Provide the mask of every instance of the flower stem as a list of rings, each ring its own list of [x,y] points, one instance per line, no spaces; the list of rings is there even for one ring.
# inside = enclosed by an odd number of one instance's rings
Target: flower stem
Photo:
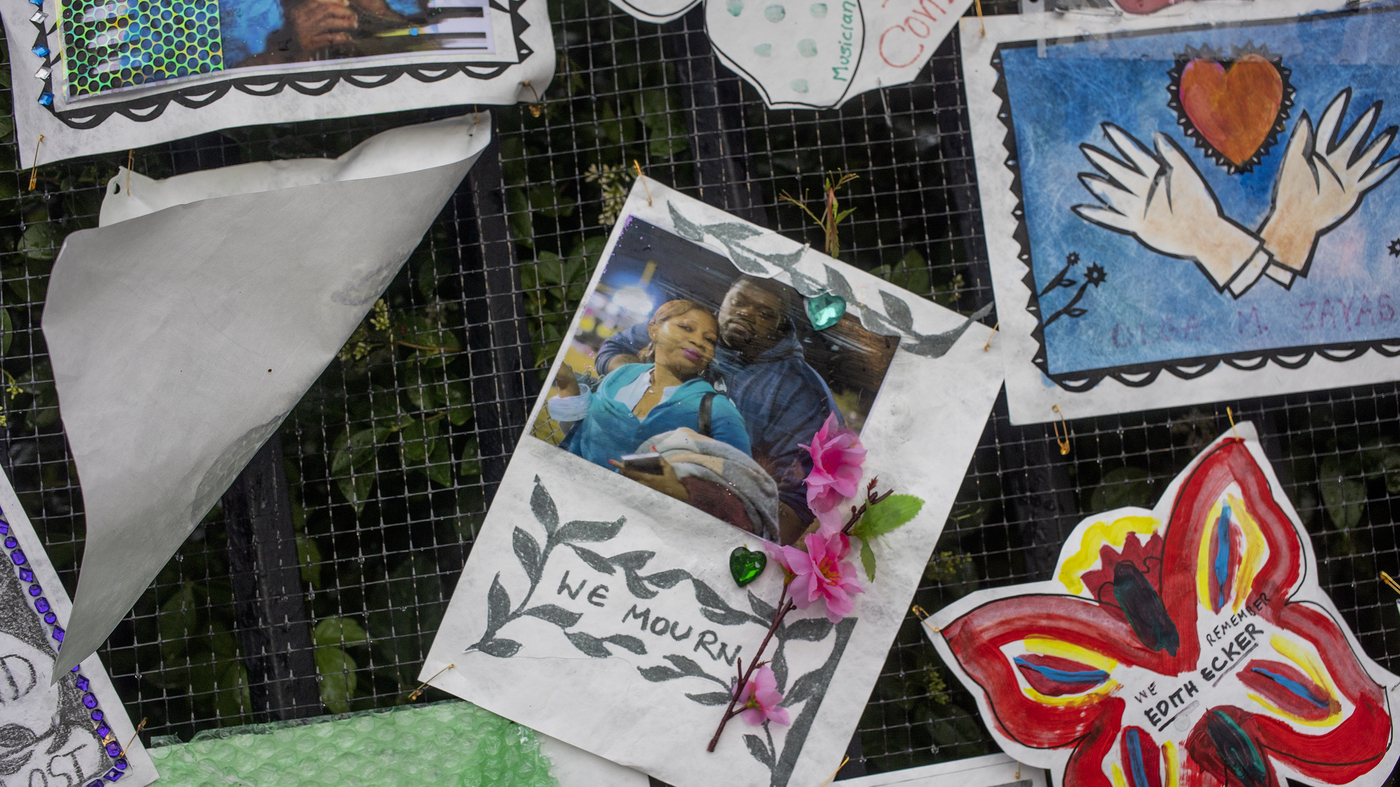
[[[761,657],[775,632],[787,614],[796,607],[795,602],[787,598],[788,585],[785,581],[777,610],[768,631],[760,644],[756,653],[752,655],[748,669],[744,671],[734,689],[724,715],[707,748],[707,752],[713,753],[720,737],[727,723],[742,711],[734,709],[739,696],[756,668],[763,663]]]

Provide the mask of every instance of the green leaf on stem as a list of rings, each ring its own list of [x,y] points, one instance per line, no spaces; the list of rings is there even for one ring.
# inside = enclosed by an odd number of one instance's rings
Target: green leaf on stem
[[[860,559],[869,581],[873,582],[875,578],[876,568],[876,560],[869,540],[861,539]]]
[[[925,503],[922,499],[912,495],[890,495],[879,502],[869,505],[860,522],[852,529],[851,534],[866,542],[891,532],[912,520],[920,511]]]

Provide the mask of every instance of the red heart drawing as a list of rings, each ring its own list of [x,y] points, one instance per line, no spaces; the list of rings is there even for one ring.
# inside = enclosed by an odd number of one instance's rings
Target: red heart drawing
[[[1198,58],[1190,60],[1181,71],[1179,85],[1179,105],[1199,136],[1236,169],[1247,170],[1246,166],[1269,140],[1283,109],[1284,81],[1277,65],[1259,54],[1244,54],[1227,65],[1213,59]]]

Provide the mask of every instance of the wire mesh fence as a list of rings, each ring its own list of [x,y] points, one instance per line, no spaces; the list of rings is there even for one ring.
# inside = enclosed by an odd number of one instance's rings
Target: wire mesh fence
[[[381,300],[284,425],[261,470],[285,478],[290,517],[280,540],[252,557],[229,495],[190,538],[100,652],[119,692],[148,735],[189,736],[207,728],[407,703],[421,663],[548,364],[556,352],[636,169],[690,194],[820,248],[823,234],[787,196],[815,201],[825,177],[838,171],[859,176],[840,195],[855,211],[842,229],[842,259],[965,314],[992,300],[956,44],[946,40],[914,83],[859,96],[837,111],[767,111],[754,90],[717,65],[704,35],[700,8],[667,26],[638,22],[602,0],[552,0],[558,76],[537,105],[492,110],[498,136]],[[1394,512],[1400,501],[1400,403],[1394,384],[1086,420],[1072,423],[1071,452],[1062,457],[1050,426],[1013,427],[999,400],[914,601],[932,611],[975,589],[1048,578],[1064,537],[1084,514],[1130,504],[1151,505],[1196,452],[1229,426],[1225,408],[1253,421],[1314,542],[1322,582],[1372,658],[1400,668],[1400,613],[1376,576],[1398,567]],[[71,594],[82,549],[82,497],[64,437],[40,325],[48,272],[66,233],[95,224],[103,186],[127,154],[40,167],[31,191],[10,137],[3,145],[10,167],[0,173],[0,347],[3,357],[4,463]],[[868,770],[889,770],[995,751],[970,699],[940,662],[912,614],[899,632],[859,726],[858,744]],[[153,177],[247,161],[336,155],[385,128],[449,114],[437,111],[228,131],[134,152],[135,169]],[[263,631],[246,597],[278,547],[304,604],[301,632]],[[300,666],[300,687],[284,693],[253,652],[270,635]],[[1010,2],[988,2],[988,13],[1013,13]]]

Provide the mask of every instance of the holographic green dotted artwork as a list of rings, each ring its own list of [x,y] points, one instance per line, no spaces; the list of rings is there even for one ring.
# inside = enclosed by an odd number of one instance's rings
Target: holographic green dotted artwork
[[[219,24],[219,3],[215,0],[67,0],[61,3],[62,61],[66,70],[68,96],[73,97],[99,94],[111,90],[174,78],[222,71],[224,64]]]

